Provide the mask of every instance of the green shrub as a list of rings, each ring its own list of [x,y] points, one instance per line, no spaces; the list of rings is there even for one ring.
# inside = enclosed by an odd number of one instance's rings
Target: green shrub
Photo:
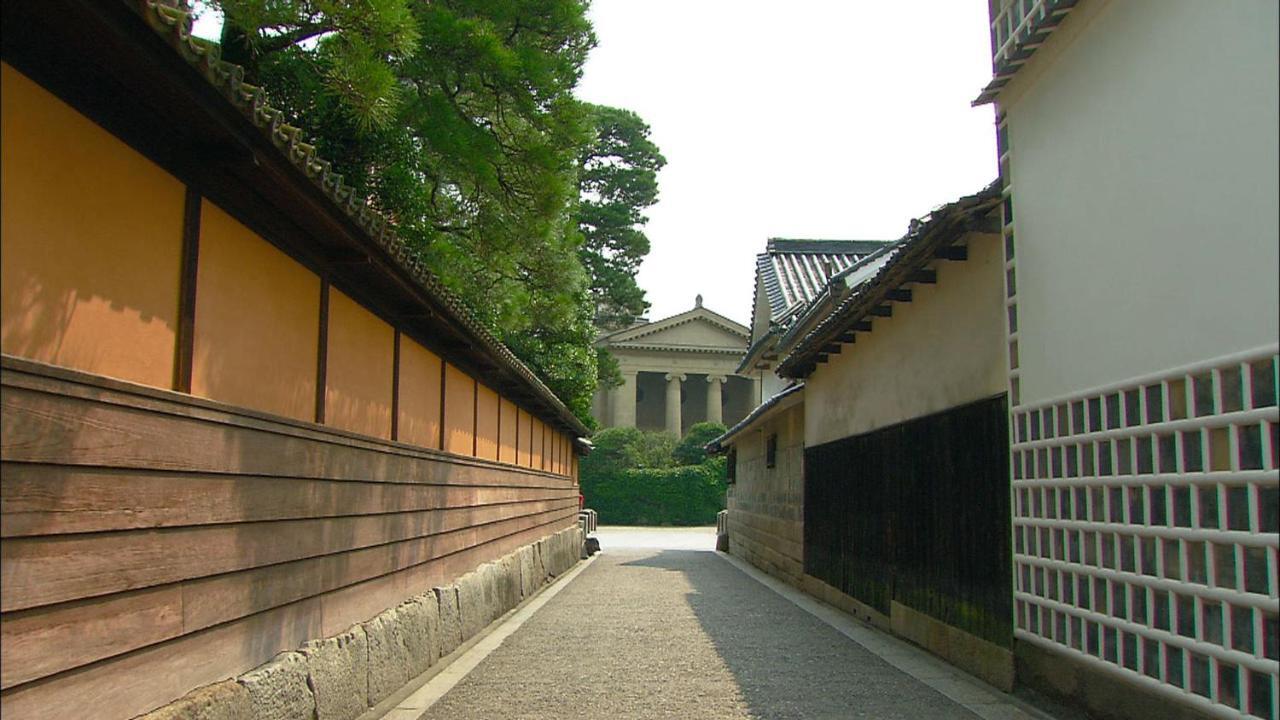
[[[723,461],[667,468],[617,469],[590,477],[582,476],[581,484],[588,506],[596,510],[601,524],[642,525],[706,525],[714,523],[718,511],[724,508],[725,488]]]
[[[685,437],[681,440],[672,453],[675,462],[680,465],[693,465],[700,464],[708,459],[704,447],[707,443],[725,433],[728,429],[723,424],[710,422],[703,422],[692,425]]]
[[[724,507],[726,476],[724,458],[708,458],[700,447],[725,431],[723,426],[700,422],[682,442],[669,433],[643,431],[633,428],[613,428],[600,431],[592,438],[595,449],[582,460],[580,467],[580,484],[587,506],[598,511],[600,523],[640,525],[701,525],[714,523],[716,513]]]

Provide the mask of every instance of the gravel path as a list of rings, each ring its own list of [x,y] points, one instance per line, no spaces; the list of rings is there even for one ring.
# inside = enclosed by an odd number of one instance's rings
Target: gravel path
[[[680,549],[618,548],[603,553],[422,716],[431,720],[459,719],[664,718],[874,718],[878,719],[977,718],[974,714],[888,663],[760,584],[711,552]]]

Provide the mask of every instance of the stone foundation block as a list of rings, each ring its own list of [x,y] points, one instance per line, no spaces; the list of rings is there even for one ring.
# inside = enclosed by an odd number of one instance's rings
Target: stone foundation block
[[[541,562],[543,571],[543,577],[548,580],[554,577],[558,574],[555,568],[554,541],[554,535],[539,540],[536,545]]]
[[[410,679],[424,672],[436,663],[440,656],[440,626],[439,607],[433,594],[428,593],[409,600],[398,607],[398,619],[401,624],[401,636],[404,641],[406,667]]]
[[[490,562],[482,565],[479,569],[483,582],[484,609],[486,614],[486,625],[496,619],[503,613],[501,593],[501,565],[497,562]]]
[[[236,681],[247,690],[254,720],[296,720],[300,718],[313,718],[316,711],[315,699],[307,681],[308,674],[306,658],[298,652],[285,652],[279,654],[271,661],[239,677]]]
[[[539,587],[543,586],[547,581],[549,574],[545,552],[545,540],[541,540],[529,546],[533,556],[535,584]]]
[[[461,621],[461,640],[466,641],[473,637],[489,623],[489,614],[485,607],[484,592],[485,581],[481,567],[460,577],[456,582],[457,598]]]
[[[438,587],[433,590],[437,602],[440,630],[440,652],[441,656],[451,653],[461,644],[463,639],[461,618],[459,610],[459,604],[458,591],[456,586],[451,585],[446,587]]]
[[[337,636],[304,644],[300,651],[306,659],[311,685],[315,699],[318,720],[354,720],[367,709],[368,689],[368,644],[364,628],[358,625]]]
[[[522,596],[521,569],[519,557],[516,553],[505,555],[499,564],[499,593],[501,604],[501,611],[505,612],[513,608],[520,603]]]
[[[518,559],[520,576],[521,598],[528,598],[541,586],[541,578],[536,575],[535,554],[533,547],[523,546],[516,554]]]
[[[367,637],[368,647],[367,678],[368,695],[366,704],[373,706],[406,683],[410,678],[406,642],[403,636],[403,622],[400,617],[400,606],[383,612],[373,619],[362,624]]]
[[[143,716],[137,720],[252,720],[253,716],[249,691],[242,685],[233,680],[226,680],[215,684],[199,688],[176,701],[153,711]]]

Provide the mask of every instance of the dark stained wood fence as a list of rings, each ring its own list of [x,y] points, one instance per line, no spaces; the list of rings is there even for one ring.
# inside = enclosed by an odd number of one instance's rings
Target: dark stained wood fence
[[[0,518],[3,577],[0,587],[1,700],[14,717],[81,717],[91,701],[95,718],[128,718],[176,698],[193,688],[241,673],[309,639],[333,635],[403,600],[576,522],[577,488],[570,477],[431,451],[5,356],[1,375],[3,414],[0,435]]]
[[[1004,395],[805,450],[804,571],[889,616],[893,600],[991,642],[1012,647],[1011,519],[1008,462],[1008,421]]]

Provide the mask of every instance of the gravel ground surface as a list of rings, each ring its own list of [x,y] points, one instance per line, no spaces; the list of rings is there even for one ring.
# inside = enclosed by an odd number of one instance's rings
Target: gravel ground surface
[[[685,549],[620,547],[606,543],[609,533],[601,527],[602,554],[422,716],[429,719],[692,718],[879,718],[977,718],[974,714],[874,654],[760,584],[712,552]]]

